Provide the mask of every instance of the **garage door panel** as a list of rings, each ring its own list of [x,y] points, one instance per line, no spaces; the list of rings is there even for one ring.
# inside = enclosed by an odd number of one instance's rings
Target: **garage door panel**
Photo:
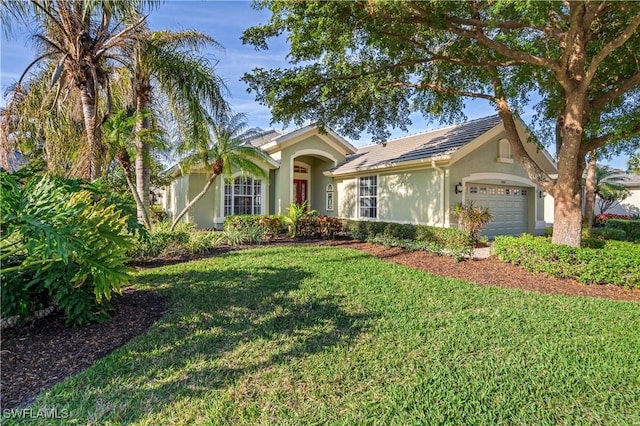
[[[520,187],[488,185],[467,183],[467,200],[473,201],[476,206],[480,206],[487,207],[493,217],[493,221],[486,225],[481,234],[492,238],[498,235],[518,235],[528,231],[528,189]]]

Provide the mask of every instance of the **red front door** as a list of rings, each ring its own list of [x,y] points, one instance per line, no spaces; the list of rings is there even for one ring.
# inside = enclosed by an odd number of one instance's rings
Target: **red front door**
[[[307,194],[308,180],[294,179],[293,184],[294,182],[295,202],[298,204],[303,204],[307,199]]]

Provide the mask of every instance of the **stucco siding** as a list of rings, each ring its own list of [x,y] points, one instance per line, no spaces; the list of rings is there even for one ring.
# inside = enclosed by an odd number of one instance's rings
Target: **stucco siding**
[[[442,223],[442,219],[440,199],[440,176],[432,169],[427,169],[379,175],[378,186],[378,220],[407,223],[435,225]]]
[[[198,229],[212,228],[214,226],[215,206],[216,199],[214,186],[213,184],[200,200],[193,205],[189,213],[189,221],[194,223]],[[209,177],[209,175],[201,173],[193,173],[190,175],[189,186],[189,198],[192,199],[196,197],[203,189]],[[219,176],[216,181],[222,180]]]
[[[542,233],[544,229],[544,200],[538,197],[539,190],[529,178],[525,171],[515,160],[511,162],[498,159],[499,155],[499,140],[506,136],[501,133],[456,162],[451,167],[451,176],[448,189],[451,196],[448,207],[450,213],[452,206],[463,201],[463,193],[455,194],[455,185],[459,183],[465,183],[465,192],[471,182],[518,187],[528,188],[527,203],[527,232],[534,233]],[[456,222],[455,218],[449,213],[449,219],[452,224]],[[473,175],[483,177],[477,180]],[[492,206],[487,206],[490,211]]]
[[[337,216],[342,218],[357,219],[357,179],[353,178],[347,179],[337,179],[334,185],[334,189],[337,189],[335,193],[336,200],[336,204],[334,207],[338,213]]]
[[[172,188],[171,192],[170,211],[168,212],[172,218],[176,217],[184,208],[188,202],[189,197],[188,188],[190,175],[186,175],[182,176],[178,176],[172,183]],[[188,215],[185,215],[181,221],[189,221]]]

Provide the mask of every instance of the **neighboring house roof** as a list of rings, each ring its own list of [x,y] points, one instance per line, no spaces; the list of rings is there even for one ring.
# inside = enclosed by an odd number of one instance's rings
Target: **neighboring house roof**
[[[342,174],[378,168],[421,159],[429,159],[449,156],[478,137],[495,127],[503,123],[497,114],[487,117],[473,120],[460,124],[407,136],[385,142],[360,148],[355,154],[348,156],[346,162],[331,170],[331,174]]]
[[[623,185],[628,188],[633,189],[637,189],[636,188],[640,189],[640,175],[630,174],[618,169],[612,169],[616,172],[618,172],[607,177],[607,181],[615,182],[615,183]]]

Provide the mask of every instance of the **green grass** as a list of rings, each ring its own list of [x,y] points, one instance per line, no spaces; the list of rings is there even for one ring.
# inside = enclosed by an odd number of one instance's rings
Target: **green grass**
[[[70,414],[60,424],[381,424],[613,424],[640,424],[640,307],[638,303],[539,294],[499,288],[482,287],[458,280],[443,278],[382,261],[358,251],[327,247],[280,247],[237,251],[217,258],[140,272],[135,281],[140,289],[158,289],[171,298],[169,313],[144,336],[138,337],[82,373],[58,385],[40,397],[34,410],[58,408]]]

